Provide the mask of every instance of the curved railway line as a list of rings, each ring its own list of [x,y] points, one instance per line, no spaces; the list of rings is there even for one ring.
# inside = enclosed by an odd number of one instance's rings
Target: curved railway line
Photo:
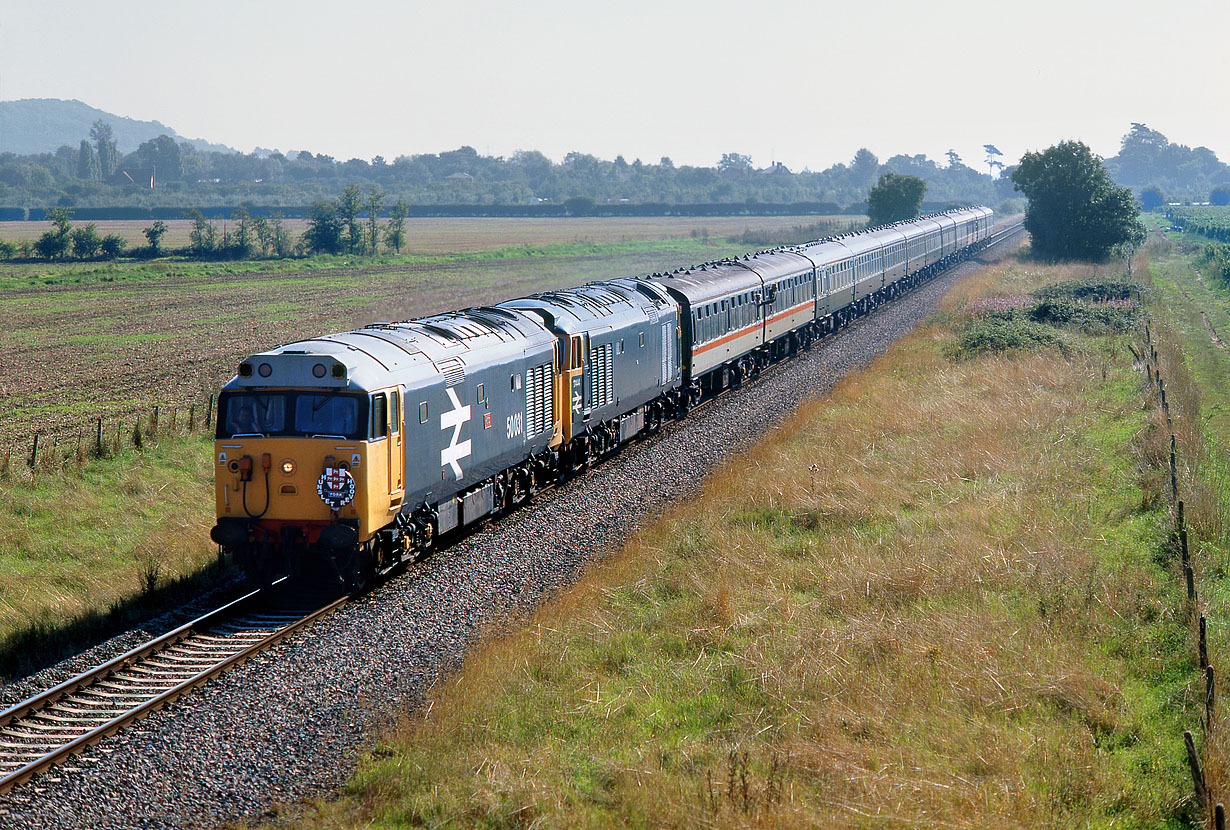
[[[56,686],[0,712],[0,794],[4,794],[56,766],[271,647],[347,603],[348,595],[325,602],[320,596],[286,595],[285,577],[266,589],[248,594]],[[986,244],[988,249],[1023,232],[1023,224],[1018,222],[994,232]]]

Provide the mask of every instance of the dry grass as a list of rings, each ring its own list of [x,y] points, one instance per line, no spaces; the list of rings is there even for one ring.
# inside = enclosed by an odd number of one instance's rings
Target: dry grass
[[[706,482],[702,497],[669,515],[518,629],[494,639],[438,690],[429,708],[387,735],[341,801],[314,810],[303,826],[769,826],[1178,827],[1186,813],[1180,731],[1193,722],[1196,696],[1181,590],[1155,557],[1168,520],[1150,486],[1140,439],[1150,430],[1129,352],[1116,340],[1089,340],[1066,361],[1048,353],[950,362],[942,355],[953,334],[941,324],[920,331]],[[1034,266],[1009,265],[949,300],[1020,290],[1060,274]]]

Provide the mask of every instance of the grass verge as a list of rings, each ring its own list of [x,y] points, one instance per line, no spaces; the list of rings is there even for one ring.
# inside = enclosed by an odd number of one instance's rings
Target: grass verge
[[[1199,717],[1183,592],[1164,556],[1169,520],[1153,455],[1159,439],[1125,335],[1064,329],[1065,350],[1019,348],[952,359],[960,331],[981,316],[976,304],[1023,295],[1045,283],[1088,278],[1087,270],[1009,263],[966,281],[951,293],[939,321],[917,332],[707,481],[702,496],[661,520],[522,625],[491,638],[419,713],[407,717],[378,743],[338,801],[312,808],[298,826],[1010,826],[1181,827],[1193,818],[1180,735]]]
[[[0,678],[17,676],[49,664],[155,612],[194,596],[218,577],[213,568],[215,547],[207,536],[212,523],[212,443],[208,436],[190,435],[145,442],[144,449],[128,448],[108,458],[67,462],[61,470],[6,471],[0,487]]]

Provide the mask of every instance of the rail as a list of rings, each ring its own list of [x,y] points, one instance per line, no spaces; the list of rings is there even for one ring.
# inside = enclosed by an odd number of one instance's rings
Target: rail
[[[280,612],[261,605],[269,600],[265,590],[248,594],[10,708],[0,713],[0,794],[4,794],[186,694],[345,604],[349,598],[344,596],[310,612]],[[215,636],[229,625],[230,630]]]

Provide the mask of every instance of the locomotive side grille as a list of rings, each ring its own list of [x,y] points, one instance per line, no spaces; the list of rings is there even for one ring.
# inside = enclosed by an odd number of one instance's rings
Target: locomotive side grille
[[[608,343],[596,349],[594,356],[594,376],[593,380],[594,406],[599,407],[610,405],[615,402],[613,371],[613,344]]]
[[[554,424],[553,401],[551,382],[551,364],[547,363],[527,369],[525,386],[526,394],[526,437],[533,437],[550,429]]]
[[[464,365],[459,358],[448,358],[438,363],[438,369],[445,379],[447,386],[455,386],[465,381]]]

